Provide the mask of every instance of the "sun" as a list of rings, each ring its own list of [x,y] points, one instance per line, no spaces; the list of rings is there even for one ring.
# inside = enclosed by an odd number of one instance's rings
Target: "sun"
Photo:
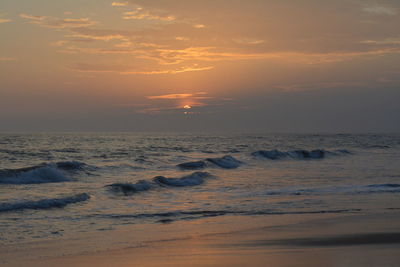
[[[186,105],[182,108],[186,109],[190,109],[193,108],[189,105]]]

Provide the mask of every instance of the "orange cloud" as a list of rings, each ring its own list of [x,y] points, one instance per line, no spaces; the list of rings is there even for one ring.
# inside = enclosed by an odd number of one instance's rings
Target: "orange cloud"
[[[168,22],[175,21],[176,17],[172,15],[168,14],[166,14],[167,12],[158,9],[156,10],[152,10],[144,9],[142,6],[136,5],[133,6],[137,6],[132,9],[129,9],[125,8],[123,14],[122,18],[126,20],[146,20],[163,21]],[[128,2],[114,2],[113,1],[112,6],[117,7],[123,7],[128,6]]]
[[[213,99],[213,97],[205,96],[203,96],[207,94],[206,92],[198,92],[194,93],[186,93],[170,94],[154,96],[149,96],[146,98],[150,99],[155,100],[153,99],[170,100],[192,100],[192,101],[196,100],[200,100]]]
[[[186,98],[194,96],[193,94],[166,94],[168,95],[152,96],[146,97],[149,99],[179,99]]]
[[[201,24],[196,24],[192,26],[195,28],[200,29],[207,27],[205,25]]]
[[[137,10],[124,12],[124,14],[123,19],[128,20],[134,19],[136,20],[140,20],[144,19],[149,20],[171,21],[177,20],[176,19],[176,17],[171,15],[165,16],[164,16],[153,14],[151,12],[143,10],[142,8],[137,8],[135,9]]]
[[[7,23],[12,21],[9,19],[1,19],[0,17],[0,24],[3,23]]]
[[[134,44],[128,41],[128,37],[124,45],[117,45],[113,48],[84,48],[77,46],[67,46],[58,52],[69,53],[80,53],[104,55],[131,55],[139,59],[154,61],[163,66],[184,64],[192,67],[176,68],[173,70],[159,70],[150,74],[160,73],[177,73],[190,71],[209,70],[215,66],[197,67],[202,62],[215,62],[232,61],[277,59],[305,64],[317,64],[346,61],[356,58],[394,54],[400,54],[400,47],[373,47],[364,51],[353,51],[331,52],[320,53],[314,52],[260,52],[250,52],[245,53],[240,51],[223,51],[216,47],[191,47],[180,49],[162,48],[160,45],[152,43],[142,43],[138,42]],[[93,39],[98,39],[107,40],[107,36],[102,37],[93,37]],[[123,36],[113,36],[109,37],[124,40]]]
[[[228,105],[228,106],[237,105],[232,102],[233,98],[220,98],[209,96],[207,92],[199,92],[191,93],[177,93],[161,95],[149,96],[146,98],[152,101],[147,103],[145,101],[140,105],[134,105],[139,108],[136,112],[143,113],[155,114],[160,113],[169,113],[188,114],[213,113],[217,112],[222,107]]]
[[[39,25],[44,27],[51,28],[59,29],[72,28],[88,27],[97,24],[95,23],[98,23],[93,21],[88,18],[66,18],[64,19],[55,17],[45,16],[35,16],[27,14],[20,14],[20,17],[25,19],[30,20],[30,23]]]
[[[144,71],[130,71],[120,72],[120,74],[128,75],[131,74],[141,74],[146,75],[165,74],[176,74],[188,72],[203,71],[210,70],[214,68],[213,66],[208,66],[210,67],[184,67],[176,69],[168,70],[164,70]]]
[[[281,61],[304,64],[321,64],[345,61],[361,57],[370,57],[400,53],[399,38],[386,39],[382,36],[360,37],[353,34],[349,37],[342,26],[339,35],[335,30],[336,24],[327,24],[328,29],[332,31],[325,34],[307,25],[315,25],[316,19],[311,19],[305,24],[293,25],[292,20],[303,14],[303,7],[285,19],[271,16],[271,20],[282,27],[282,31],[277,32],[264,22],[265,15],[254,15],[254,19],[238,22],[231,20],[241,13],[241,9],[221,14],[217,21],[205,6],[203,12],[198,13],[200,5],[188,0],[183,5],[190,6],[183,13],[180,7],[156,1],[131,1],[111,2],[112,6],[117,7],[126,20],[143,20],[134,27],[118,24],[118,28],[114,29],[101,28],[98,23],[88,18],[58,18],[49,16],[19,15],[31,23],[44,27],[65,30],[64,39],[52,44],[58,52],[68,54],[72,57],[84,54],[92,55],[96,62],[102,62],[112,67],[86,66],[77,66],[71,69],[81,72],[154,75],[161,74],[176,74],[188,72],[212,70],[218,62],[262,60],[267,64],[271,61]],[[365,6],[364,13],[389,13],[390,7]],[[266,2],[258,2],[244,7],[253,11],[264,10],[269,13]],[[362,12],[363,5],[357,5],[357,14]],[[275,7],[286,6],[278,1]],[[372,41],[381,37],[383,41]],[[124,64],[131,67],[118,66]],[[299,29],[294,33],[293,28]],[[138,64],[133,66],[128,64]]]
[[[234,39],[233,41],[239,44],[252,45],[257,45],[265,43],[265,40],[256,39],[246,38],[243,38],[239,39]]]
[[[79,38],[95,40],[109,41],[112,40],[119,40],[128,41],[128,39],[122,35],[118,34],[114,34],[98,36],[94,35],[86,34],[70,34],[72,35],[67,35],[64,37],[71,38]]]
[[[112,5],[114,7],[121,7],[126,6],[129,4],[126,2],[112,2],[111,6]]]
[[[146,70],[142,70],[135,68],[120,67],[114,66],[115,67],[100,66],[80,63],[73,67],[69,68],[70,70],[79,72],[98,73],[114,73],[124,75],[147,75],[170,74],[176,74],[188,72],[200,71],[204,71],[213,69],[215,67],[209,66],[205,67],[191,66],[184,66],[179,68],[173,69],[166,69]]]
[[[198,92],[194,93],[178,93],[162,95],[152,96],[148,96],[147,99],[159,102],[157,108],[150,104],[150,108],[143,109],[139,112],[148,113],[171,112],[177,112],[179,113],[186,112],[187,115],[187,109],[195,109],[201,107],[206,107],[210,105],[210,101],[214,100],[214,97],[207,96],[207,92]]]

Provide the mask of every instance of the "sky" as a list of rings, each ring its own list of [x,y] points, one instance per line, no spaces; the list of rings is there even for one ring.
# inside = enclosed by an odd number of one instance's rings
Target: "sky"
[[[172,131],[199,132],[293,132],[297,133],[400,132],[400,1],[396,0],[185,0],[134,0],[120,1],[98,0],[0,0],[0,131],[146,131],[168,132]]]

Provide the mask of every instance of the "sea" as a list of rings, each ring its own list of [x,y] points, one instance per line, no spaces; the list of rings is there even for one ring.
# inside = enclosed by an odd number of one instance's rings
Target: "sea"
[[[371,214],[383,211],[390,213],[400,210],[400,134],[237,134],[149,133],[46,133],[24,134],[2,133],[0,137],[0,245],[14,245],[51,240],[62,240],[112,232],[124,227],[146,225],[156,229],[163,225],[186,221],[201,224],[205,219],[229,216],[233,218],[246,217],[256,217],[266,221],[273,217],[312,214]]]

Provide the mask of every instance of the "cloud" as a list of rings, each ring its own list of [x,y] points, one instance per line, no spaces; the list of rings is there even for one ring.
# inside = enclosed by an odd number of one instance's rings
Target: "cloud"
[[[400,45],[400,37],[396,37],[398,38],[388,38],[381,40],[369,40],[361,41],[361,43],[365,44],[382,45]]]
[[[70,33],[70,34],[65,37],[80,38],[86,38],[90,39],[97,40],[109,41],[115,39],[126,41],[129,39],[134,38],[133,34],[134,33],[123,30],[113,30],[89,27],[86,27],[82,28],[78,28],[68,29]]]
[[[351,81],[349,82],[345,81],[332,81],[328,82],[300,83],[290,84],[286,84],[276,85],[272,87],[279,89],[284,92],[305,91],[311,91],[321,89],[345,88],[362,88],[368,86],[369,81]]]
[[[196,24],[194,25],[193,26],[193,27],[199,29],[205,28],[207,27],[203,24]]]
[[[140,113],[155,114],[163,114],[167,113],[191,115],[202,114],[210,114],[219,112],[228,106],[235,106],[238,104],[233,101],[234,99],[230,97],[222,97],[210,96],[208,92],[198,91],[199,92],[187,93],[176,93],[161,95],[146,96],[150,102],[143,100],[141,105],[137,107],[136,112]]]
[[[120,34],[99,35],[84,34],[75,33],[77,34],[73,34],[67,35],[64,37],[71,38],[79,38],[84,39],[99,40],[104,41],[117,40],[128,41],[128,39],[124,36]]]
[[[190,39],[186,37],[181,36],[177,36],[176,38],[175,36],[175,40],[182,41],[189,41]]]
[[[188,67],[176,68],[172,70],[158,70],[153,74],[160,73],[169,73],[173,74],[191,71],[208,70],[214,68],[214,66],[198,67],[198,65],[207,62],[247,61],[252,60],[276,60],[306,64],[320,64],[347,61],[363,57],[369,57],[396,54],[400,54],[400,47],[371,47],[362,51],[345,51],[320,53],[310,52],[270,52],[262,53],[252,52],[244,53],[240,51],[222,51],[216,47],[192,47],[181,49],[176,49],[160,48],[157,44],[145,43],[135,43],[134,47],[127,46],[122,46],[111,48],[84,48],[76,46],[68,46],[58,52],[65,53],[81,53],[103,55],[131,55],[138,59],[155,62],[160,66],[185,65],[192,64],[192,67]]]
[[[275,59],[288,60],[294,62],[301,62],[310,64],[345,61],[353,59],[357,57],[390,54],[396,54],[400,53],[400,48],[380,48],[363,51],[355,51],[331,52],[323,53],[289,52],[245,53],[237,51],[222,51],[215,47],[191,47],[183,49],[156,49],[152,51],[145,51],[143,55],[138,55],[138,57],[154,60],[163,65],[171,65],[189,62],[210,62],[229,61]]]
[[[107,21],[98,24],[88,18],[58,18],[49,16],[19,15],[30,22],[44,27],[61,29],[65,31],[64,39],[52,43],[59,53],[69,54],[73,58],[83,54],[94,55],[109,67],[89,66],[76,66],[72,69],[84,72],[103,72],[123,74],[176,74],[188,72],[212,70],[219,63],[238,61],[262,61],[267,65],[277,61],[299,64],[326,64],[351,60],[364,57],[374,57],[400,53],[397,38],[386,38],[396,30],[398,23],[382,21],[387,17],[371,19],[380,21],[372,30],[360,21],[365,18],[365,14],[360,16],[360,4],[355,2],[333,19],[324,19],[332,14],[332,10],[342,10],[343,6],[336,2],[323,3],[317,2],[312,5],[315,10],[311,16],[306,3],[292,2],[293,7],[285,17],[279,12],[286,9],[289,4],[284,1],[251,1],[249,5],[243,5],[239,0],[231,0],[232,7],[226,9],[228,1],[218,0],[213,5],[201,4],[197,1],[183,1],[139,0],[133,1],[112,2],[126,20],[142,20],[132,24],[126,22],[113,29],[111,24],[103,28]],[[375,14],[381,13],[392,14],[397,8],[374,6],[364,6],[364,12]],[[235,19],[240,16],[244,16],[243,21]],[[137,66],[131,66],[127,58]],[[119,68],[115,65],[125,65]],[[211,12],[215,8],[218,12]]]
[[[166,95],[153,96],[149,96],[146,98],[151,99],[180,99],[187,98],[193,96],[193,94],[168,94]]]
[[[190,72],[205,71],[214,69],[214,66],[198,67],[192,67],[188,66],[190,67],[183,67],[175,69],[159,70],[139,71],[127,71],[119,73],[121,74],[139,74],[148,75],[167,74],[178,74],[188,72]]]
[[[53,42],[52,41],[51,46],[58,47],[62,47],[68,43],[67,41],[61,40],[62,41]]]
[[[20,17],[26,19],[34,21],[41,21],[45,19],[47,17],[43,16],[37,16],[25,14],[20,14]]]
[[[128,2],[112,2],[111,6],[112,5],[114,7],[123,7],[128,5]]]
[[[216,61],[246,60],[255,59],[261,59],[279,57],[279,54],[269,53],[242,53],[234,51],[230,52],[219,51],[218,47],[190,47],[182,49],[156,49],[152,51],[145,52],[144,54],[139,57],[156,61],[162,65],[169,65],[178,64],[186,62],[194,62],[209,61],[209,62]]]
[[[137,67],[113,66],[103,66],[81,63],[79,63],[74,66],[70,68],[70,70],[79,72],[98,73],[114,73],[122,75],[149,75],[172,74],[178,74],[187,72],[204,71],[210,70],[214,68],[213,66],[207,66],[201,67],[196,65],[192,66],[185,66],[177,68],[171,69],[141,69]]]
[[[265,43],[265,40],[256,39],[248,38],[243,38],[239,39],[233,39],[233,41],[239,44],[252,45],[257,45]]]
[[[30,21],[30,23],[39,25],[43,27],[58,29],[74,28],[87,27],[95,25],[97,22],[93,21],[88,18],[61,18],[46,16],[37,16],[26,14],[20,14],[20,17],[26,19]]]
[[[122,47],[112,48],[85,48],[74,46],[67,47],[59,52],[74,53],[82,53],[104,55],[132,55],[139,59],[148,60],[156,62],[160,65],[168,65],[189,64],[187,63],[196,64],[203,62],[210,62],[231,61],[244,60],[267,59],[280,58],[295,55],[300,55],[302,54],[280,53],[252,53],[228,52],[218,51],[216,47],[192,47],[181,49],[172,49],[160,48],[159,45],[150,43],[136,43],[134,48],[126,48]],[[192,70],[197,70],[199,69],[193,66]],[[213,67],[210,66],[205,69],[210,69]]]
[[[125,20],[148,20],[170,22],[174,21],[177,19],[175,16],[168,14],[164,11],[158,9],[156,10],[151,10],[145,9],[141,6],[137,5],[133,9],[129,8],[125,8],[122,14],[123,14],[122,18]],[[125,7],[129,5],[129,3],[127,2],[114,2],[113,1],[112,6],[117,7]]]
[[[0,18],[0,24],[3,23],[7,23],[13,21],[9,19],[4,19]]]
[[[138,20],[144,20],[142,19],[149,20],[155,20],[164,21],[168,22],[176,20],[176,17],[171,15],[161,16],[163,15],[158,15],[154,14],[149,11],[144,10],[140,7],[139,7],[132,11],[128,11],[124,12],[123,17],[123,19],[128,20],[133,20],[131,19]]]
[[[147,108],[138,110],[139,112],[148,113],[174,112],[188,114],[192,114],[200,111],[199,108],[204,107],[211,106],[213,101],[217,101],[214,97],[208,96],[208,92],[196,92],[194,93],[179,93],[151,96],[149,96],[146,98],[156,103],[149,103]]]
[[[392,8],[392,7],[373,5],[375,6],[367,6],[363,8],[363,11],[374,15],[386,15],[393,16],[398,14],[398,9],[396,8]]]

